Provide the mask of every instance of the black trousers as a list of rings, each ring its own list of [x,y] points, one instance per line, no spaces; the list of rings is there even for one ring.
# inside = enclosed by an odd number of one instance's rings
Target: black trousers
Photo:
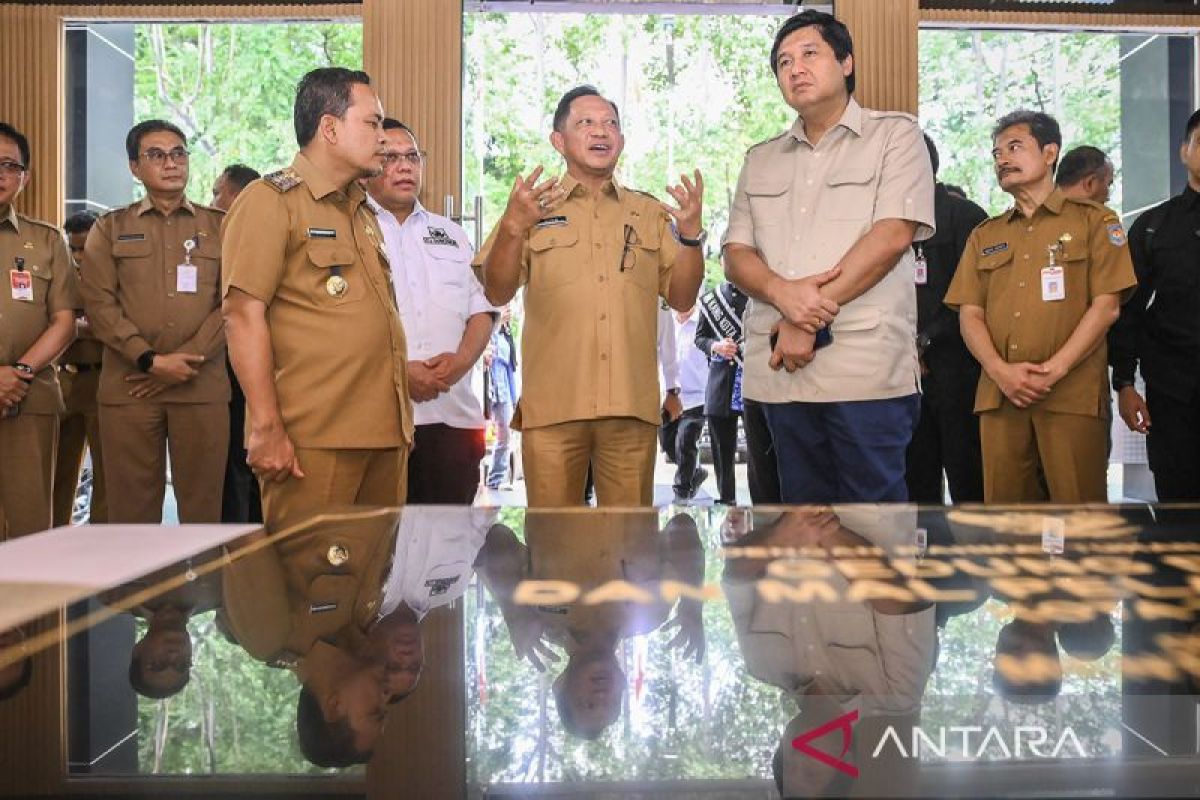
[[[762,405],[756,401],[743,399],[743,427],[746,439],[748,456],[748,479],[750,496],[753,504],[779,504],[781,500],[779,476],[775,450]]]
[[[944,470],[953,503],[983,502],[983,476],[978,417],[973,412],[975,392],[975,384],[964,381],[954,386],[927,385],[921,398],[920,417],[906,454],[906,478],[909,500],[915,503],[941,505],[944,501],[942,475]]]
[[[1161,393],[1148,386],[1146,399],[1151,420],[1147,441],[1149,465],[1153,473],[1159,502],[1194,502],[1200,499],[1200,393],[1185,401]]]
[[[699,439],[705,423],[702,405],[686,410],[677,420],[664,424],[660,430],[661,442],[669,461],[677,466],[674,482],[674,491],[677,496],[690,498],[698,487],[694,486],[699,459],[698,448]]]
[[[227,461],[223,484],[221,523],[261,523],[263,519],[259,483],[246,462],[247,452],[245,445],[245,397],[227,358],[227,368],[231,385],[231,397],[229,408],[230,432]]]
[[[414,445],[409,457],[408,468],[408,489],[407,504],[422,504],[469,505],[473,503],[478,488],[480,473],[479,466],[485,452],[484,430],[454,428],[444,423],[415,426]]]
[[[736,503],[736,489],[735,470],[738,415],[730,416],[707,416],[715,472],[719,493],[718,502],[730,504]]]

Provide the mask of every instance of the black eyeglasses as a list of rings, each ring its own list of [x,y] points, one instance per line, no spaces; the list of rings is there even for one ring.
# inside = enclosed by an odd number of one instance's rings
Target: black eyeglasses
[[[0,174],[12,176],[18,176],[25,172],[27,167],[24,165],[14,161],[5,160],[0,162]]]
[[[634,252],[630,247],[637,242],[636,232],[632,225],[625,224],[624,227],[624,244],[619,267],[619,271],[623,272],[633,268],[636,262],[636,257]]]
[[[406,161],[414,167],[421,165],[425,159],[427,155],[425,151],[415,150],[401,153],[390,153],[383,156],[383,165],[385,168],[397,163],[402,159]]]
[[[157,148],[151,148],[141,154],[143,158],[156,166],[163,166],[169,157],[173,162],[183,164],[188,162],[190,155],[188,150],[182,147],[177,147],[167,151]]]

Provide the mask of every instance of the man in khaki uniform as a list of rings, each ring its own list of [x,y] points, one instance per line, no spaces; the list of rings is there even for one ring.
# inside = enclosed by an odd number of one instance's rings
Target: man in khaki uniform
[[[106,486],[102,464],[97,397],[103,349],[103,344],[95,337],[85,315],[76,319],[77,340],[59,357],[57,366],[66,411],[59,421],[59,437],[54,484],[53,523],[56,527],[70,524],[78,485],[85,444],[91,455],[92,483],[90,499],[89,523],[103,523],[107,521]],[[87,234],[96,222],[96,215],[85,211],[69,217],[64,226],[70,253],[77,269],[81,265]]]
[[[61,392],[52,362],[75,337],[74,314],[79,305],[77,278],[61,234],[54,226],[17,214],[12,204],[29,180],[30,151],[27,138],[7,123],[0,122],[0,261],[8,284],[0,294],[0,540],[48,529],[52,523],[52,486],[57,435],[57,415],[63,411]]]
[[[526,319],[522,341],[523,391],[512,426],[520,431],[529,506],[579,506],[590,462],[599,505],[645,506],[653,503],[653,472],[661,404],[656,357],[659,296],[679,311],[693,306],[703,275],[702,180],[699,174],[668,190],[680,208],[667,207],[648,195],[624,188],[613,177],[624,143],[617,107],[588,85],[569,91],[558,103],[550,141],[566,162],[566,176],[537,183],[541,168],[516,181],[503,216],[474,261],[488,300],[498,306],[510,301],[520,286],[525,286]]]
[[[1106,502],[1108,391],[1106,334],[1137,283],[1123,229],[1115,212],[1090,200],[1067,199],[1053,183],[1062,137],[1055,119],[1039,112],[1017,111],[1002,118],[994,128],[992,154],[1000,187],[1015,197],[1015,207],[981,224],[970,237],[945,302],[958,310],[964,340],[983,368],[974,408],[980,414],[985,503],[1053,501],[1060,503]],[[1045,497],[1038,477],[1039,466],[1044,472],[1050,498]]]
[[[157,524],[161,521],[169,450],[173,484],[181,523],[219,522],[228,432],[229,383],[224,367],[225,348],[219,294],[221,212],[187,200],[188,158],[185,136],[177,126],[158,119],[135,124],[125,139],[130,170],[146,189],[146,198],[103,215],[87,236],[82,269],[83,304],[94,333],[105,345],[99,388],[100,424],[109,507],[108,522]]]
[[[239,198],[225,224],[223,290],[232,364],[246,396],[248,462],[260,480],[265,522],[270,529],[336,505],[397,505],[405,500],[407,452],[412,435],[412,414],[406,372],[406,346],[379,228],[358,180],[380,173],[385,149],[382,108],[366,73],[328,67],[307,73],[298,86],[294,115],[299,151],[291,167],[252,183]]]

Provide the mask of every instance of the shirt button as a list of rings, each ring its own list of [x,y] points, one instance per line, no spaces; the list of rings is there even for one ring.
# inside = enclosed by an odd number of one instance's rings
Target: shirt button
[[[793,236],[793,240],[795,241],[799,241],[801,237],[799,236],[801,235],[797,234]]]
[[[604,312],[599,315],[599,319],[602,321],[606,320],[607,316]]]
[[[1029,254],[1026,254],[1023,256],[1024,260],[1029,260],[1030,256]]]
[[[600,275],[599,277],[598,275],[598,281],[602,283],[605,281],[605,277],[604,275]]]
[[[1013,313],[1015,318],[1020,318],[1023,312],[1017,311]]]
[[[1015,344],[1011,344],[1009,349],[1014,351],[1018,349],[1018,346]]]
[[[602,244],[598,242],[597,241],[594,245],[594,246],[596,249],[600,249],[602,246]]]
[[[1027,226],[1027,232],[1031,233],[1034,231],[1034,227],[1033,226],[1029,226],[1028,228]]]
[[[806,209],[805,207],[801,207],[800,209],[800,213],[802,214],[806,213]]]
[[[607,354],[601,352],[600,357],[601,361],[607,360]]]
[[[789,277],[794,277],[795,275],[795,271],[793,270],[789,270],[788,273]]]
[[[1020,287],[1018,288],[1023,288],[1026,286],[1025,282],[1019,282],[1018,286]]]
[[[809,179],[807,180],[806,181],[806,185],[812,185],[813,183],[814,182],[810,179]]]
[[[176,295],[173,293],[169,292],[168,295],[168,297],[172,298]]]

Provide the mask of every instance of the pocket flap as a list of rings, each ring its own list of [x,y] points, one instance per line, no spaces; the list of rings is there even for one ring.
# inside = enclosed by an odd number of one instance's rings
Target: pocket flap
[[[320,268],[344,267],[352,265],[355,261],[354,253],[349,248],[332,245],[322,247],[310,246],[307,251],[308,258],[316,266]]]
[[[137,239],[121,240],[119,238],[112,242],[112,254],[114,258],[128,258],[145,257],[151,255],[152,249],[152,243],[147,239]]]
[[[826,180],[827,185],[833,186],[844,185],[860,185],[869,183],[875,178],[875,171],[868,167],[849,167],[835,170]]]
[[[568,247],[577,244],[579,235],[578,231],[572,227],[562,226],[564,227],[553,227],[534,231],[530,237],[530,248],[535,252],[541,252],[558,247]]]
[[[634,233],[630,240],[630,245],[649,250],[658,250],[661,245],[661,227],[657,224],[657,220],[645,220],[638,218],[627,223],[634,229]]]
[[[978,261],[976,266],[977,270],[982,272],[991,271],[1011,263],[1014,257],[1014,250],[1009,246],[1008,248],[981,256]],[[983,247],[984,252],[991,248]]]
[[[787,176],[772,175],[768,176],[760,176],[752,178],[747,182],[746,191],[748,195],[757,196],[776,196],[784,194],[790,188],[791,182]]]
[[[849,305],[841,309],[832,324],[833,333],[871,330],[877,327],[880,323],[882,315],[882,307],[873,305]]]

